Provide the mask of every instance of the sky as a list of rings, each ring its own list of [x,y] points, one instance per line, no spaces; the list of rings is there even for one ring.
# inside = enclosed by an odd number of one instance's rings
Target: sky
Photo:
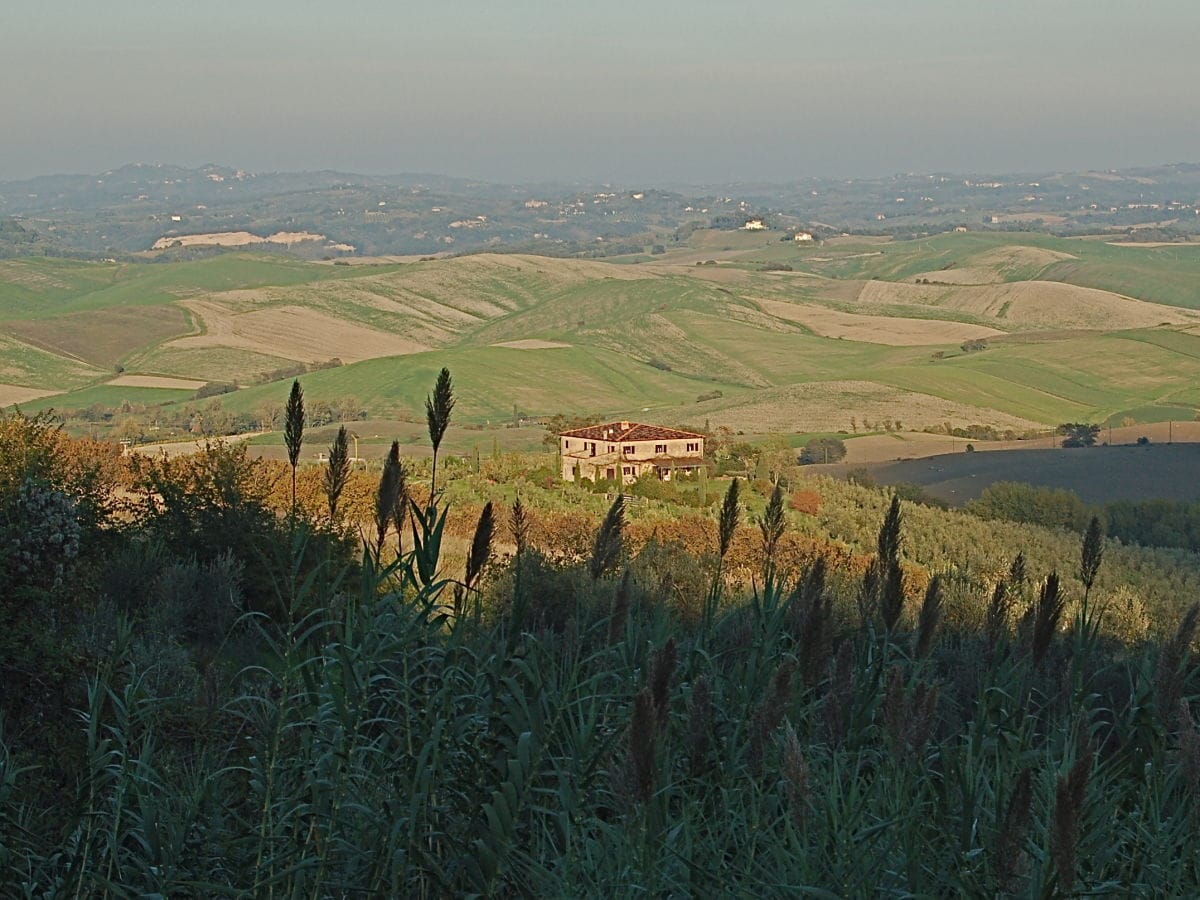
[[[573,181],[666,184],[785,180],[810,176],[865,176],[907,172],[1000,173],[1123,167],[1200,160],[1199,5],[1195,0],[862,0],[739,3],[704,0],[489,0],[237,0],[41,0],[0,6],[0,181],[61,172],[96,173],[130,162],[231,165],[254,171],[334,169],[369,174],[434,173],[506,182]]]

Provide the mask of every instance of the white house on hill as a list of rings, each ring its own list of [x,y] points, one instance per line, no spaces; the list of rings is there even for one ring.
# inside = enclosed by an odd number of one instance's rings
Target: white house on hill
[[[660,480],[669,481],[675,473],[692,474],[704,465],[704,437],[699,434],[658,426],[627,422],[614,422],[562,432],[559,437],[563,481],[573,481],[578,477],[597,481],[603,479],[632,483],[645,473],[654,473]]]

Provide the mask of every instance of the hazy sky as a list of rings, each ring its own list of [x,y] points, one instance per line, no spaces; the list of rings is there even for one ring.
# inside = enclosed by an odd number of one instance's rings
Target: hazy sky
[[[42,0],[31,4],[6,0],[0,4],[0,180],[57,172],[98,172],[127,162],[218,163],[259,171],[328,168],[367,173],[432,172],[497,180],[612,180],[622,182],[706,182],[919,171],[995,172],[1104,167],[1200,160],[1200,3],[1191,0],[870,0],[744,2],[695,0],[489,0],[237,0]]]

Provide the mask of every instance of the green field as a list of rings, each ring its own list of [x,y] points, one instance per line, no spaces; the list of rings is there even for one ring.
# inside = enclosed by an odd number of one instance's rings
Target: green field
[[[193,378],[202,381],[229,381],[245,383],[257,380],[265,373],[276,371],[293,363],[289,358],[242,349],[222,347],[201,348],[157,347],[133,358],[130,362],[131,369],[165,376]]]
[[[68,390],[82,386],[103,375],[100,371],[80,360],[59,355],[11,338],[0,332],[0,383],[4,383],[48,390]]]
[[[528,350],[487,347],[419,354],[375,360],[309,374],[302,379],[307,397],[327,401],[349,396],[357,398],[375,413],[420,413],[430,385],[443,365],[454,371],[458,397],[457,413],[467,421],[512,420],[514,403],[520,411],[539,416],[549,410],[583,414],[596,410],[631,414],[648,405],[683,402],[714,385],[656,369],[610,351],[594,348]],[[223,398],[226,409],[249,410],[278,398],[280,384],[267,384],[242,390]],[[730,384],[716,383],[715,387],[734,388]]]
[[[797,268],[833,278],[901,281],[926,273],[967,268],[985,254],[1001,254],[1015,246],[1034,248],[1076,258],[1042,262],[996,261],[990,264],[1001,282],[1032,280],[1059,281],[1178,307],[1200,308],[1200,244],[1171,246],[1117,246],[1104,240],[1063,238],[1040,234],[969,233],[945,234],[918,240],[888,243],[839,245],[836,249],[772,247],[759,254],[762,258],[788,262]]]
[[[121,410],[124,405],[150,407],[168,403],[189,401],[195,391],[174,389],[119,386],[104,384],[54,396],[47,397],[21,404],[21,409],[26,412],[36,412],[44,410],[80,410],[96,405],[112,410]]]
[[[404,264],[336,266],[236,253],[185,263],[125,264],[33,259],[0,262],[0,384],[62,392],[37,404],[65,409],[109,403],[176,403],[191,399],[190,390],[105,388],[116,372],[240,383],[242,389],[220,399],[229,411],[250,411],[280,400],[288,383],[260,383],[267,373],[315,366],[336,355],[347,364],[302,376],[313,399],[357,398],[375,416],[418,416],[433,373],[447,365],[457,377],[462,420],[479,423],[560,412],[701,421],[764,433],[850,431],[850,419],[887,418],[914,428],[981,423],[1020,431],[1076,420],[1191,418],[1200,401],[1200,313],[1200,247],[1145,248],[1029,234],[945,234],[914,241],[842,238],[812,247],[779,242],[777,235],[697,232],[690,244],[649,260],[614,263],[488,254]],[[959,335],[984,325],[999,337],[979,352],[962,352]],[[762,271],[763,264],[783,261],[793,272]],[[694,266],[690,260],[712,256],[719,266]],[[1056,288],[1055,281],[1095,291]]]
[[[173,303],[181,297],[202,293],[273,286],[287,286],[346,278],[354,274],[347,268],[316,265],[293,260],[244,254],[228,254],[214,259],[166,264],[91,263],[50,259],[21,259],[0,261],[0,321],[58,316],[72,312]]]

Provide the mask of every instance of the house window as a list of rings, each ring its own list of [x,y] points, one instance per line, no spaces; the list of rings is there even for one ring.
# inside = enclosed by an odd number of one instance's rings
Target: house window
[[[695,443],[688,443],[686,448],[688,452],[699,452],[699,442]]]
[[[667,450],[667,444],[655,444],[655,455],[661,455],[666,454]]]
[[[635,447],[632,445],[623,445],[623,451],[625,455],[632,455],[635,451]]]
[[[623,475],[633,475],[633,469],[631,466],[623,467]]]
[[[616,450],[616,446],[614,445],[608,445],[608,452],[612,453],[617,451]]]

